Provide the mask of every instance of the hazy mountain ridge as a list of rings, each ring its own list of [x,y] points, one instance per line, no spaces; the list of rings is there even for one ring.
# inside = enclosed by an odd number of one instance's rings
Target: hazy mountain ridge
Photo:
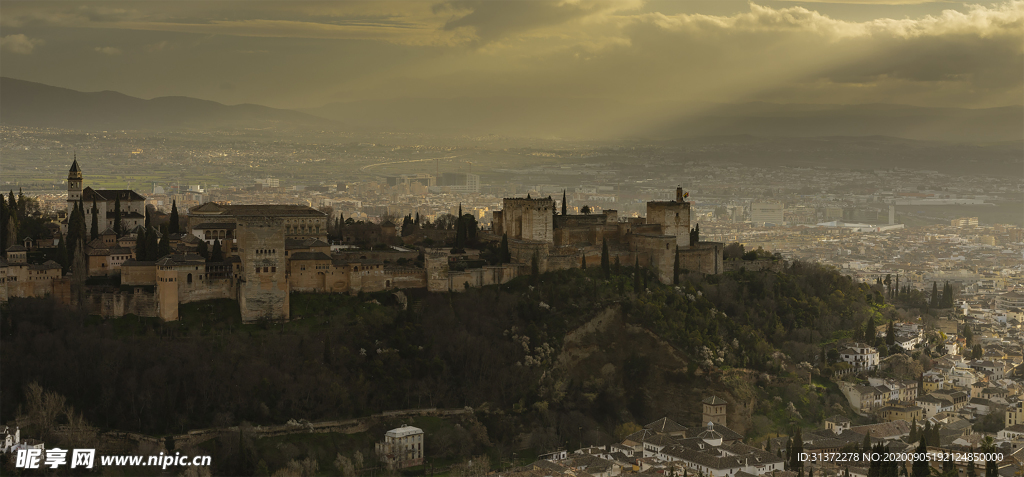
[[[411,98],[331,103],[305,112],[351,124],[358,123],[362,129],[391,130],[405,132],[491,134],[549,137],[665,139],[733,135],[796,137],[827,136],[889,136],[909,139],[982,143],[1024,140],[1024,107],[1016,106],[979,109],[922,107],[892,104],[837,105],[833,104],[782,104],[759,102],[732,104],[687,103],[632,104],[606,99],[580,98],[460,97],[451,99]]]
[[[336,126],[333,121],[290,110],[278,109],[252,104],[228,105],[184,96],[169,96],[146,100],[111,91],[83,92],[0,76],[0,122],[7,125],[86,130],[153,130],[215,128],[289,127]]]
[[[398,98],[337,103],[297,111],[250,104],[230,105],[182,96],[169,96],[146,100],[111,91],[88,93],[5,77],[0,79],[0,122],[11,125],[89,130],[156,130],[194,128],[240,128],[265,127],[341,129],[364,132],[402,132],[436,134],[500,135],[542,138],[635,139],[641,141],[701,138],[705,136],[808,137],[863,137],[880,136],[929,141],[987,143],[1024,141],[1024,105],[980,109],[923,107],[892,104],[782,104],[763,102],[728,104],[666,102],[661,104],[631,103],[605,98],[561,97],[555,98],[510,96],[438,98]]]

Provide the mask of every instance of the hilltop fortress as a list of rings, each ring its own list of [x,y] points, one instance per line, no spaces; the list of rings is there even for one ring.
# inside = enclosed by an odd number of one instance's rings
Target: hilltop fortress
[[[512,261],[528,268],[532,265],[532,258],[536,254],[542,271],[579,267],[584,259],[588,266],[600,266],[604,242],[609,245],[609,261],[619,260],[624,266],[631,266],[638,261],[640,265],[654,271],[662,283],[671,283],[677,254],[681,269],[709,274],[722,273],[723,243],[699,242],[699,234],[690,228],[690,203],[685,201],[682,189],[677,188],[675,201],[651,201],[647,203],[647,217],[620,220],[616,210],[606,210],[600,214],[574,215],[554,215],[555,205],[552,198],[506,198],[503,202],[503,210],[494,212],[492,226],[494,237],[500,239],[502,235],[507,235]]]
[[[178,319],[178,305],[210,299],[237,300],[243,322],[290,319],[289,300],[290,292],[351,293],[420,288],[441,292],[505,283],[519,275],[530,274],[535,258],[540,272],[600,264],[605,243],[611,260],[631,267],[635,262],[653,271],[662,283],[671,283],[678,258],[679,269],[710,274],[722,273],[723,244],[700,242],[696,230],[690,230],[690,205],[679,188],[674,201],[648,201],[646,218],[619,219],[614,209],[591,215],[557,215],[553,198],[505,198],[502,210],[494,212],[492,230],[479,233],[484,240],[508,240],[511,262],[488,266],[476,249],[456,252],[449,248],[366,250],[332,246],[327,242],[328,216],[317,210],[301,205],[237,205],[206,203],[188,210],[186,232],[168,235],[172,253],[149,262],[136,254],[135,243],[145,221],[144,197],[132,191],[83,189],[83,172],[75,159],[68,176],[68,209],[73,210],[76,202],[95,199],[104,231],[86,245],[83,268],[61,276],[61,266],[52,261],[30,265],[25,247],[16,244],[6,250],[6,260],[0,260],[0,301],[9,297],[48,296],[110,318],[130,313],[169,321]],[[222,246],[220,261],[210,261],[197,253],[201,244]],[[119,201],[125,232],[119,235],[111,229],[115,201]],[[395,227],[389,221],[374,232],[383,239],[395,239]],[[423,267],[408,265],[419,257],[423,259]]]

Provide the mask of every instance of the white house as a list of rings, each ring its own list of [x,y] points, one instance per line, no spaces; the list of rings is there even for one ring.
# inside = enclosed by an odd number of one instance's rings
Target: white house
[[[388,466],[394,468],[404,468],[423,464],[423,430],[415,427],[404,425],[386,432],[384,441],[376,444],[376,452]]]
[[[840,356],[843,361],[849,363],[856,369],[872,370],[878,367],[879,357],[878,351],[875,348],[862,343],[854,343],[845,348],[840,351]]]

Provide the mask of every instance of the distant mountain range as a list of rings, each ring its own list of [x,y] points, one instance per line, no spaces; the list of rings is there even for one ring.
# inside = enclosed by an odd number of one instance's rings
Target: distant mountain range
[[[822,105],[762,103],[723,104],[697,103],[631,104],[604,99],[489,97],[440,99],[410,98],[336,103],[302,111],[369,129],[433,133],[493,134],[544,137],[662,140],[715,136],[747,135],[773,137],[888,136],[909,139],[982,143],[1024,140],[1024,106],[979,109],[918,107],[892,104]]]
[[[601,98],[526,98],[520,97],[402,98],[333,103],[317,108],[295,111],[248,104],[230,106],[187,97],[164,97],[145,100],[110,91],[87,93],[9,78],[0,78],[0,124],[91,130],[159,130],[244,127],[311,128],[365,132],[397,132],[515,136],[549,138],[668,140],[741,135],[772,137],[884,136],[931,141],[981,143],[1024,141],[1024,105],[981,109],[931,108],[889,104],[837,105],[781,104],[758,102],[735,104],[686,103],[636,104]]]
[[[185,97],[162,97],[146,100],[111,91],[88,93],[0,76],[0,124],[95,131],[100,130],[164,130],[218,128],[309,127],[339,126],[333,121],[294,111],[249,104],[228,106],[217,102]]]

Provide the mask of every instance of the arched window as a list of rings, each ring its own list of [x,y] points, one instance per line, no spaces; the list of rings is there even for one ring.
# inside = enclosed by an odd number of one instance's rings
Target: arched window
[[[190,273],[188,274],[187,275],[187,283],[190,284],[193,282],[193,277],[191,273]]]

